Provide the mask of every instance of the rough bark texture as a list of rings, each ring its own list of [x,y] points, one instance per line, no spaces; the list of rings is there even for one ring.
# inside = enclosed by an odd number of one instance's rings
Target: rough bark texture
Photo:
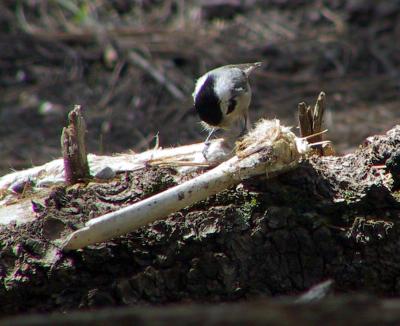
[[[313,125],[312,117],[311,108],[307,106],[306,102],[302,102],[298,104],[299,121],[300,133],[301,137],[304,137],[312,135],[313,133],[312,127]]]
[[[249,180],[240,187],[226,191],[138,231],[102,244],[71,253],[59,253],[57,260],[49,261],[46,254],[55,248],[49,241],[82,226],[84,221],[168,188],[179,180],[171,169],[147,169],[139,172],[118,174],[112,182],[56,188],[43,204],[34,203],[33,208],[39,216],[35,222],[19,226],[10,226],[0,231],[0,276],[2,283],[0,290],[0,310],[4,315],[32,311],[64,311],[77,308],[130,305],[140,303],[163,303],[197,301],[217,302],[249,299],[261,296],[294,295],[330,277],[334,280],[336,293],[360,291],[388,297],[400,295],[400,254],[399,195],[396,189],[388,190],[392,178],[397,181],[400,140],[400,127],[396,127],[383,136],[372,138],[354,154],[341,157],[313,157],[301,163],[299,168],[268,182],[262,178]],[[391,163],[386,170],[378,168],[389,159]]]
[[[69,113],[68,118],[69,122],[68,127],[63,128],[61,140],[62,152],[64,161],[65,179],[67,184],[70,185],[90,178],[89,168],[87,159],[85,141],[86,125],[82,113],[80,105],[76,105],[73,110]]]

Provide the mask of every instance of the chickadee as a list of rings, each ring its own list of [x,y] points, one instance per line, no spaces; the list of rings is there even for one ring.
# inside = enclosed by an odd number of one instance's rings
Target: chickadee
[[[249,126],[248,111],[251,99],[251,91],[248,79],[250,73],[256,68],[262,65],[261,61],[255,63],[251,63],[222,66],[208,72],[198,79],[193,93],[194,107],[203,123],[206,128],[210,130],[205,142],[207,144],[210,138],[216,129],[230,129],[239,119],[244,118],[244,126],[241,135],[245,133]]]

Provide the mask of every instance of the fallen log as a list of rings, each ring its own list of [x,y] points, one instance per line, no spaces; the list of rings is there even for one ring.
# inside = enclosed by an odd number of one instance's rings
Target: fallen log
[[[8,223],[0,229],[1,246],[0,277],[3,285],[0,289],[1,311],[9,314],[43,308],[53,311],[63,311],[74,308],[135,304],[141,302],[175,302],[183,300],[196,300],[216,302],[264,296],[294,294],[329,278],[335,281],[335,292],[349,292],[360,291],[389,296],[397,293],[396,281],[400,272],[400,226],[398,222],[400,208],[397,191],[392,182],[399,179],[397,166],[400,159],[400,125],[382,135],[369,138],[355,153],[340,157],[323,157],[313,156],[301,161],[295,169],[272,179],[260,176],[243,181],[240,186],[229,189],[175,213],[169,214],[167,218],[106,242],[65,253],[54,246],[54,240],[67,237],[90,220],[155,195],[191,178],[190,173],[182,179],[173,169],[148,165],[139,170],[117,174],[112,180],[72,186],[58,186],[50,189],[41,205],[35,205],[34,220],[22,224]]]

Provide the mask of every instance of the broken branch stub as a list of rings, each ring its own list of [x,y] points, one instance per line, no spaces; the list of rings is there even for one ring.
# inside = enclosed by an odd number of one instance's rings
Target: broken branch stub
[[[80,105],[75,105],[74,109],[69,113],[68,118],[69,122],[68,126],[63,128],[61,139],[62,150],[65,174],[65,180],[68,185],[70,185],[90,178],[89,166],[86,153],[85,142],[86,125],[82,114]]]
[[[325,109],[325,93],[322,91],[319,95],[314,108],[312,124],[312,128],[313,134],[317,134],[309,140],[311,141],[309,142],[319,142],[323,140],[322,138],[322,134],[319,133],[323,130],[322,129],[323,116]]]
[[[265,175],[269,177],[284,172],[297,166],[300,156],[307,147],[306,141],[298,138],[287,128],[280,125],[278,120],[270,121],[264,120],[238,144],[237,155],[219,165],[215,168],[190,180],[151,197],[117,211],[106,214],[88,221],[85,226],[69,235],[62,245],[63,250],[70,250],[82,248],[88,245],[106,241],[114,237],[128,233],[157,220],[165,218],[171,213],[178,211],[182,209],[239,183],[243,180],[258,175]],[[255,144],[253,140],[258,140]]]
[[[317,133],[322,131],[322,129],[323,115],[325,111],[326,101],[326,96],[324,92],[320,92],[320,93],[317,100],[315,105],[313,117],[314,117],[313,122],[313,129],[314,133]]]
[[[320,155],[333,155],[335,151],[329,142],[323,142],[323,133],[325,132],[322,128],[323,120],[323,116],[325,111],[326,103],[326,96],[324,92],[320,92],[319,96],[313,109],[303,102],[299,103],[298,108],[298,112],[299,122],[301,137],[306,138],[310,144],[315,144],[313,153]]]
[[[312,121],[310,120],[309,109],[306,104],[305,102],[302,102],[298,104],[298,111],[299,117],[300,133],[301,137],[306,137],[312,135]]]

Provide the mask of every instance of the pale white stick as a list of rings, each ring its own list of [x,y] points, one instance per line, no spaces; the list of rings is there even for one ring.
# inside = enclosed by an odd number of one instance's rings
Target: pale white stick
[[[197,157],[202,157],[201,152],[204,147],[202,142],[197,144],[188,145],[172,148],[167,148],[163,149],[159,148],[136,154],[135,153],[121,154],[110,156],[100,156],[93,154],[89,154],[88,158],[91,174],[94,175],[105,167],[109,167],[115,171],[133,171],[144,167],[149,161],[156,160],[164,160],[171,159],[188,161],[193,163]],[[64,181],[64,167],[62,159],[57,159],[42,165],[24,170],[11,173],[0,177],[0,190],[5,190],[9,188],[14,184],[29,180],[38,185],[49,186]],[[212,141],[216,143],[223,141],[220,139]]]

